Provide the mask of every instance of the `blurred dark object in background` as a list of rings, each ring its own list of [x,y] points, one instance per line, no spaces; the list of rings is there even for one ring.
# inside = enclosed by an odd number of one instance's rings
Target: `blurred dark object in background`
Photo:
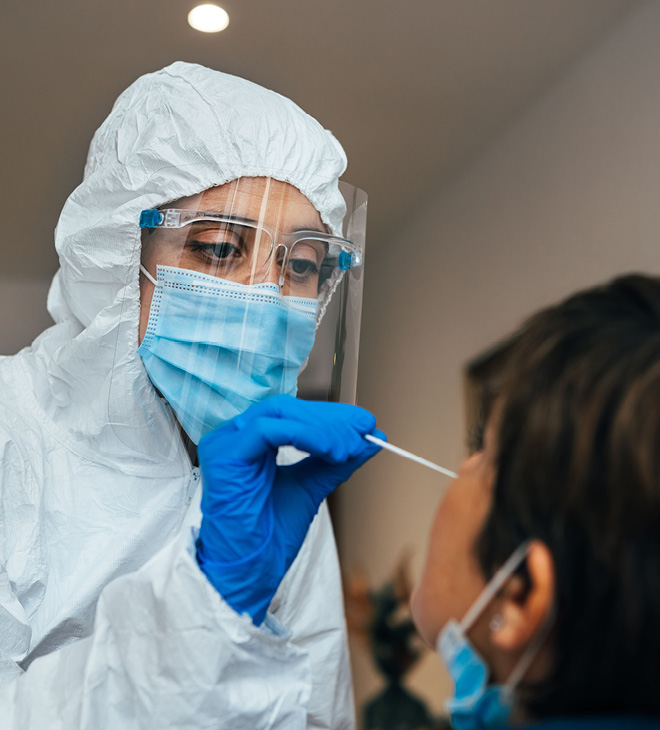
[[[379,694],[365,704],[362,712],[363,730],[445,730],[451,727],[446,718],[434,719],[423,701],[403,686],[404,678],[427,650],[416,630],[410,615],[409,602],[412,590],[408,566],[409,558],[406,554],[399,562],[390,581],[376,591],[370,590],[365,574],[358,574],[351,577],[345,586],[348,631],[368,647],[375,665],[385,680],[386,686]]]

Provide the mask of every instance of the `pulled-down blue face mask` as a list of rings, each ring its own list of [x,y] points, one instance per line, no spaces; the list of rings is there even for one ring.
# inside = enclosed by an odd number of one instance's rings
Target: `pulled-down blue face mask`
[[[142,266],[141,271],[155,284],[146,333],[138,350],[151,381],[173,408],[180,423],[193,442],[197,444],[203,435],[247,409],[252,404],[274,394],[296,394],[298,374],[313,348],[316,326],[317,300],[282,296],[276,284],[243,285],[191,270],[159,265],[155,281]]]
[[[454,682],[454,694],[446,704],[454,730],[494,730],[510,728],[514,696],[514,691],[528,670],[547,634],[547,629],[527,648],[504,685],[488,685],[490,671],[486,664],[467,637],[467,632],[526,558],[530,543],[526,542],[516,550],[491,579],[460,623],[454,620],[449,621],[441,631],[437,641],[437,649]]]

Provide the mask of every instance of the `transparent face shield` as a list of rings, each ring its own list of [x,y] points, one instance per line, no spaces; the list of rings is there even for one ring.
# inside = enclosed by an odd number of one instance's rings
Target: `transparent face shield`
[[[310,201],[291,185],[272,178],[244,178],[142,212],[138,224],[141,230],[141,310],[138,354],[158,394],[167,401],[180,425],[195,444],[208,432],[264,398],[281,393],[323,400],[355,401],[364,258],[366,195],[352,186],[339,183],[346,207],[341,230],[330,230]]]

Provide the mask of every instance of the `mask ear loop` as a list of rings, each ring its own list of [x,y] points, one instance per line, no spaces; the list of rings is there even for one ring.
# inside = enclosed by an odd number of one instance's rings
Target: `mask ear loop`
[[[480,595],[470,608],[460,623],[461,628],[464,634],[471,628],[483,612],[526,558],[532,541],[528,540],[519,546],[498,570]],[[554,620],[555,608],[554,603],[545,625],[537,636],[526,649],[502,687],[502,691],[507,698],[511,696],[527,672],[547,637]]]
[[[511,697],[516,688],[521,682],[548,636],[554,622],[556,611],[556,606],[553,602],[544,627],[526,649],[518,663],[513,669],[503,686],[502,691],[506,697]]]
[[[154,286],[158,286],[158,283],[156,279],[154,279],[143,265],[144,264],[140,263],[140,270],[145,276],[147,278],[152,282]]]
[[[471,628],[486,608],[489,605],[527,556],[531,541],[527,540],[520,545],[497,571],[482,592],[469,609],[459,624],[461,629],[465,633]]]

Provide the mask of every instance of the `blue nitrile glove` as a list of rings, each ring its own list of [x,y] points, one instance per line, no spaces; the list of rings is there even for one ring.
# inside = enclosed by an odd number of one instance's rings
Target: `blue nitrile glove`
[[[227,603],[239,613],[248,612],[257,626],[263,622],[268,607],[285,573],[297,555],[319,506],[332,491],[381,449],[362,438],[364,434],[385,435],[376,429],[374,415],[358,407],[340,403],[310,402],[283,395],[260,402],[200,440],[198,451],[203,480],[202,511],[203,516],[197,546],[197,560],[202,570]],[[291,445],[311,455],[294,465],[278,466],[276,460],[278,446]]]

